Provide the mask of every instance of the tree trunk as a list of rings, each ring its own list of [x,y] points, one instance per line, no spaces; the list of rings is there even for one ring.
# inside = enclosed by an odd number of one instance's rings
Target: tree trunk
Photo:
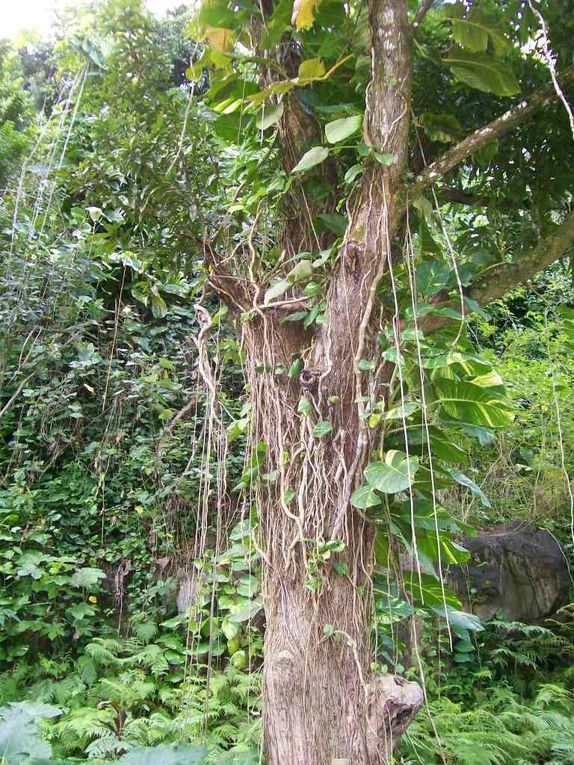
[[[354,475],[368,449],[368,440],[363,433],[355,400],[355,371],[352,359],[357,337],[340,331],[338,343],[344,343],[348,361],[341,369],[333,370],[322,348],[335,352],[334,342],[315,338],[316,346],[299,326],[282,322],[279,310],[259,316],[244,325],[244,339],[248,356],[247,367],[254,410],[251,453],[262,455],[261,444],[265,444],[264,456],[258,458],[259,478],[255,488],[261,528],[260,541],[265,559],[263,586],[266,619],[263,696],[264,710],[264,743],[267,765],[330,765],[333,759],[354,765],[387,764],[392,747],[422,704],[420,686],[387,676],[373,677],[370,669],[372,620],[370,581],[373,568],[374,527],[349,505],[349,496],[356,484]],[[298,378],[288,376],[285,372],[306,347],[318,367],[305,366]],[[315,422],[330,420],[334,431],[323,439],[312,433]],[[310,413],[301,412],[300,399],[307,401]]]
[[[369,8],[372,48],[372,75],[366,98],[364,141],[373,148],[360,189],[352,202],[349,225],[326,285],[324,322],[306,329],[298,322],[283,321],[294,309],[292,304],[262,305],[262,285],[256,284],[252,267],[247,280],[235,280],[224,259],[211,256],[212,282],[224,298],[243,312],[242,328],[252,409],[250,466],[259,518],[266,622],[263,695],[266,765],[331,765],[332,761],[354,765],[387,765],[392,748],[423,703],[420,686],[391,676],[373,675],[370,667],[371,603],[374,527],[349,503],[378,434],[365,426],[365,403],[385,399],[388,367],[365,372],[364,359],[376,359],[377,318],[396,328],[393,291],[381,308],[376,294],[383,274],[392,267],[392,243],[401,223],[409,127],[411,64],[407,0],[371,0]],[[317,242],[312,219],[314,212],[293,188],[288,197],[283,229],[277,236],[288,258],[315,248]],[[285,167],[288,171],[301,155],[304,146],[316,130],[294,100],[287,99],[282,123]],[[302,367],[299,375],[294,372],[294,361]]]
[[[289,577],[277,569],[267,580],[265,594],[267,627],[265,636],[264,697],[264,740],[267,765],[330,765],[334,762],[351,765],[387,765],[394,747],[423,703],[422,691],[418,685],[391,675],[373,675],[369,666],[369,611],[350,578],[334,574],[318,598],[305,588],[303,572],[293,571]]]
[[[270,765],[330,765],[332,758],[346,759],[353,763],[381,762],[367,757],[366,723],[368,690],[364,676],[368,665],[368,624],[364,608],[353,607],[357,596],[353,584],[344,576],[334,576],[325,592],[317,597],[305,587],[306,572],[294,570],[286,577],[284,571],[277,570],[268,578],[265,589],[266,619],[264,681],[264,734],[266,762]]]

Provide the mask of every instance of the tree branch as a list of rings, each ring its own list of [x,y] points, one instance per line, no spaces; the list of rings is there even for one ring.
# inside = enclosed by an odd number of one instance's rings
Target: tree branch
[[[250,294],[254,285],[248,280],[232,272],[227,261],[217,256],[207,239],[202,242],[205,263],[209,269],[209,283],[230,309],[242,311],[246,310],[251,306]]]
[[[465,290],[465,296],[476,302],[481,306],[500,298],[519,284],[526,282],[535,275],[566,255],[574,243],[574,212],[572,212],[554,233],[541,239],[535,248],[527,255],[515,261],[499,263],[484,271],[480,277]],[[431,332],[443,326],[449,320],[443,316],[431,314],[425,317],[421,327],[425,333]],[[460,311],[460,302],[456,299],[448,299],[444,294],[438,295],[433,302],[437,308],[448,307]]]
[[[478,207],[487,207],[494,204],[498,210],[512,210],[521,209],[528,210],[530,206],[527,198],[521,202],[505,198],[494,201],[487,191],[480,194],[475,193],[471,190],[448,186],[442,186],[437,193],[439,201],[455,204]]]
[[[546,88],[535,92],[501,115],[486,125],[476,130],[429,165],[415,180],[408,189],[409,197],[413,198],[417,196],[425,189],[466,159],[469,155],[523,123],[536,112],[558,97],[554,88]],[[562,84],[574,80],[574,65],[564,70],[560,77]]]
[[[411,28],[414,35],[422,23],[427,13],[430,9],[434,3],[434,0],[422,0],[421,4],[417,11],[416,15]]]
[[[540,240],[537,246],[526,256],[521,258],[516,261],[497,264],[488,269],[476,282],[471,284],[469,288],[469,297],[482,305],[501,297],[518,284],[526,282],[536,274],[567,254],[568,249],[574,244],[574,211],[568,217],[555,233]]]

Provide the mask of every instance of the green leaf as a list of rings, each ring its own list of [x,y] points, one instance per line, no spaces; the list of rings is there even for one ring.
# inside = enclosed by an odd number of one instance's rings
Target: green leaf
[[[151,294],[151,303],[152,313],[155,318],[162,318],[166,316],[168,312],[168,308],[166,302],[160,295]]]
[[[418,120],[419,124],[430,139],[437,142],[448,143],[458,140],[462,131],[462,127],[459,121],[453,115],[445,113],[437,114],[429,112],[424,112]]]
[[[230,614],[228,618],[231,623],[240,623],[251,620],[263,607],[263,603],[262,598],[258,597],[248,601],[246,600],[244,605],[237,609],[234,613]]]
[[[68,613],[72,616],[74,620],[80,621],[86,617],[93,616],[95,612],[94,608],[86,603],[81,603],[73,606],[67,609],[67,613]]]
[[[391,409],[384,413],[381,417],[385,420],[405,419],[419,409],[419,404],[415,402],[405,402],[405,403],[397,407]]]
[[[161,762],[161,765],[205,765],[206,750],[189,744],[178,744],[176,745],[150,747],[137,747],[115,761],[116,765],[157,765]]]
[[[265,130],[279,122],[283,114],[284,110],[283,102],[280,102],[277,106],[269,105],[264,105],[260,115],[256,121],[256,125],[259,130]]]
[[[288,371],[288,377],[291,379],[297,379],[299,376],[303,368],[303,363],[301,358],[296,358],[292,363]]]
[[[268,289],[266,291],[264,297],[264,304],[268,304],[288,291],[292,286],[292,282],[286,279],[281,279]]]
[[[377,565],[387,568],[389,567],[389,563],[391,559],[391,550],[389,542],[389,535],[380,528],[377,528],[376,532],[374,550],[375,554],[375,558]]]
[[[382,493],[393,494],[405,490],[411,486],[419,466],[417,457],[409,457],[401,451],[389,450],[385,456],[385,461],[372,463],[366,467],[364,474],[368,483]]]
[[[101,579],[105,579],[106,575],[101,569],[87,567],[79,569],[73,574],[70,580],[70,584],[75,587],[86,588],[90,588],[97,584]]]
[[[439,259],[430,259],[424,261],[416,270],[416,282],[417,290],[424,295],[431,296],[450,284],[454,276],[451,266]]]
[[[38,724],[41,720],[61,715],[61,710],[54,706],[23,701],[25,702],[13,702],[0,709],[0,751],[3,763],[7,765],[23,765],[30,762],[30,758],[48,758],[51,754],[51,746],[41,736]]]
[[[345,233],[347,227],[348,221],[346,216],[338,213],[323,213],[318,216],[328,229],[334,232],[337,236],[342,237]]]
[[[360,164],[355,164],[348,169],[345,174],[344,178],[344,182],[349,184],[353,182],[359,175],[363,173],[364,169],[364,166]]]
[[[298,72],[298,76],[299,80],[309,80],[309,81],[321,78],[325,75],[326,71],[323,61],[319,58],[314,58],[305,60],[299,65]]]
[[[499,96],[510,96],[520,92],[520,87],[512,69],[508,64],[490,57],[485,54],[471,53],[460,49],[450,54],[448,58],[442,60],[449,65],[454,76],[471,87],[484,92],[490,92]]]
[[[333,429],[331,421],[327,421],[323,420],[316,424],[312,432],[314,437],[321,438],[331,433]]]
[[[414,599],[414,606],[423,606],[432,608],[437,607],[443,607],[446,601],[446,605],[460,610],[463,606],[457,596],[443,583],[438,579],[432,575],[421,572],[413,571],[409,571],[404,573],[404,585],[407,591],[411,593]]]
[[[382,501],[381,497],[377,494],[375,489],[369,485],[363,485],[353,492],[350,502],[353,507],[360,509],[366,509],[370,507],[374,507],[380,505]]]
[[[491,508],[491,504],[487,497],[479,486],[465,474],[454,468],[450,468],[448,471],[451,476],[457,483],[470,489],[470,490],[481,502],[484,507]]]
[[[328,123],[325,127],[325,133],[328,142],[332,144],[339,143],[355,133],[360,129],[362,122],[362,115],[354,115],[349,117],[338,119]]]
[[[298,163],[294,167],[291,172],[296,173],[304,172],[322,163],[326,159],[329,154],[329,150],[327,147],[319,146],[315,146],[305,153]]]
[[[500,400],[496,390],[482,387],[471,383],[442,378],[433,381],[433,389],[442,410],[454,419],[473,426],[496,428],[508,426],[513,420],[513,414]]]
[[[510,49],[510,43],[504,36],[503,30],[489,21],[477,8],[472,8],[467,14],[464,5],[458,4],[451,7],[445,6],[444,12],[452,24],[454,41],[470,52],[483,52],[487,50],[489,39],[491,40],[496,54],[500,54]]]
[[[313,275],[313,265],[311,260],[302,260],[287,274],[287,279],[292,283],[307,280]]]
[[[432,606],[433,611],[447,619],[452,627],[457,631],[463,632],[472,631],[482,631],[484,628],[478,616],[476,616],[453,607],[447,602],[446,607],[444,603],[436,606]]]
[[[383,165],[388,166],[392,165],[395,161],[395,155],[388,153],[373,152],[375,153],[373,155],[376,161]]]

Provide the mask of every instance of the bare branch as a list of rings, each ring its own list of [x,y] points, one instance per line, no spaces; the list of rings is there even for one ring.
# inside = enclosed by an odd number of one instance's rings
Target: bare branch
[[[434,0],[422,0],[421,4],[417,12],[414,20],[412,24],[412,31],[414,35],[422,23],[427,13],[430,9],[434,3]]]
[[[480,305],[484,305],[502,297],[516,286],[525,283],[535,275],[568,254],[569,249],[574,245],[574,212],[572,212],[553,234],[541,239],[536,247],[528,254],[515,261],[499,263],[484,271],[480,277],[465,290],[465,295]],[[426,333],[436,330],[449,320],[439,315],[428,315],[423,321],[422,329]],[[460,302],[447,299],[446,295],[441,294],[433,302],[436,307],[450,307],[460,310]]]
[[[429,165],[415,180],[408,190],[410,199],[416,197],[425,189],[466,159],[470,154],[482,148],[491,142],[523,123],[536,112],[558,97],[554,88],[546,88],[535,92],[521,101],[515,106],[486,125],[476,130]],[[560,79],[564,83],[574,80],[574,66],[570,66],[561,74]]]

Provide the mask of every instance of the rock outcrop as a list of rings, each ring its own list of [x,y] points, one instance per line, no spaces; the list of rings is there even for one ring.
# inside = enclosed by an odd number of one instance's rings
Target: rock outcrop
[[[526,522],[516,521],[497,526],[474,537],[464,539],[463,543],[472,555],[465,565],[450,567],[448,576],[451,586],[461,598],[466,609],[485,619],[491,619],[500,611],[506,620],[528,623],[536,623],[555,613],[569,602],[569,591],[571,580],[566,556],[560,544],[550,532],[537,528]]]

